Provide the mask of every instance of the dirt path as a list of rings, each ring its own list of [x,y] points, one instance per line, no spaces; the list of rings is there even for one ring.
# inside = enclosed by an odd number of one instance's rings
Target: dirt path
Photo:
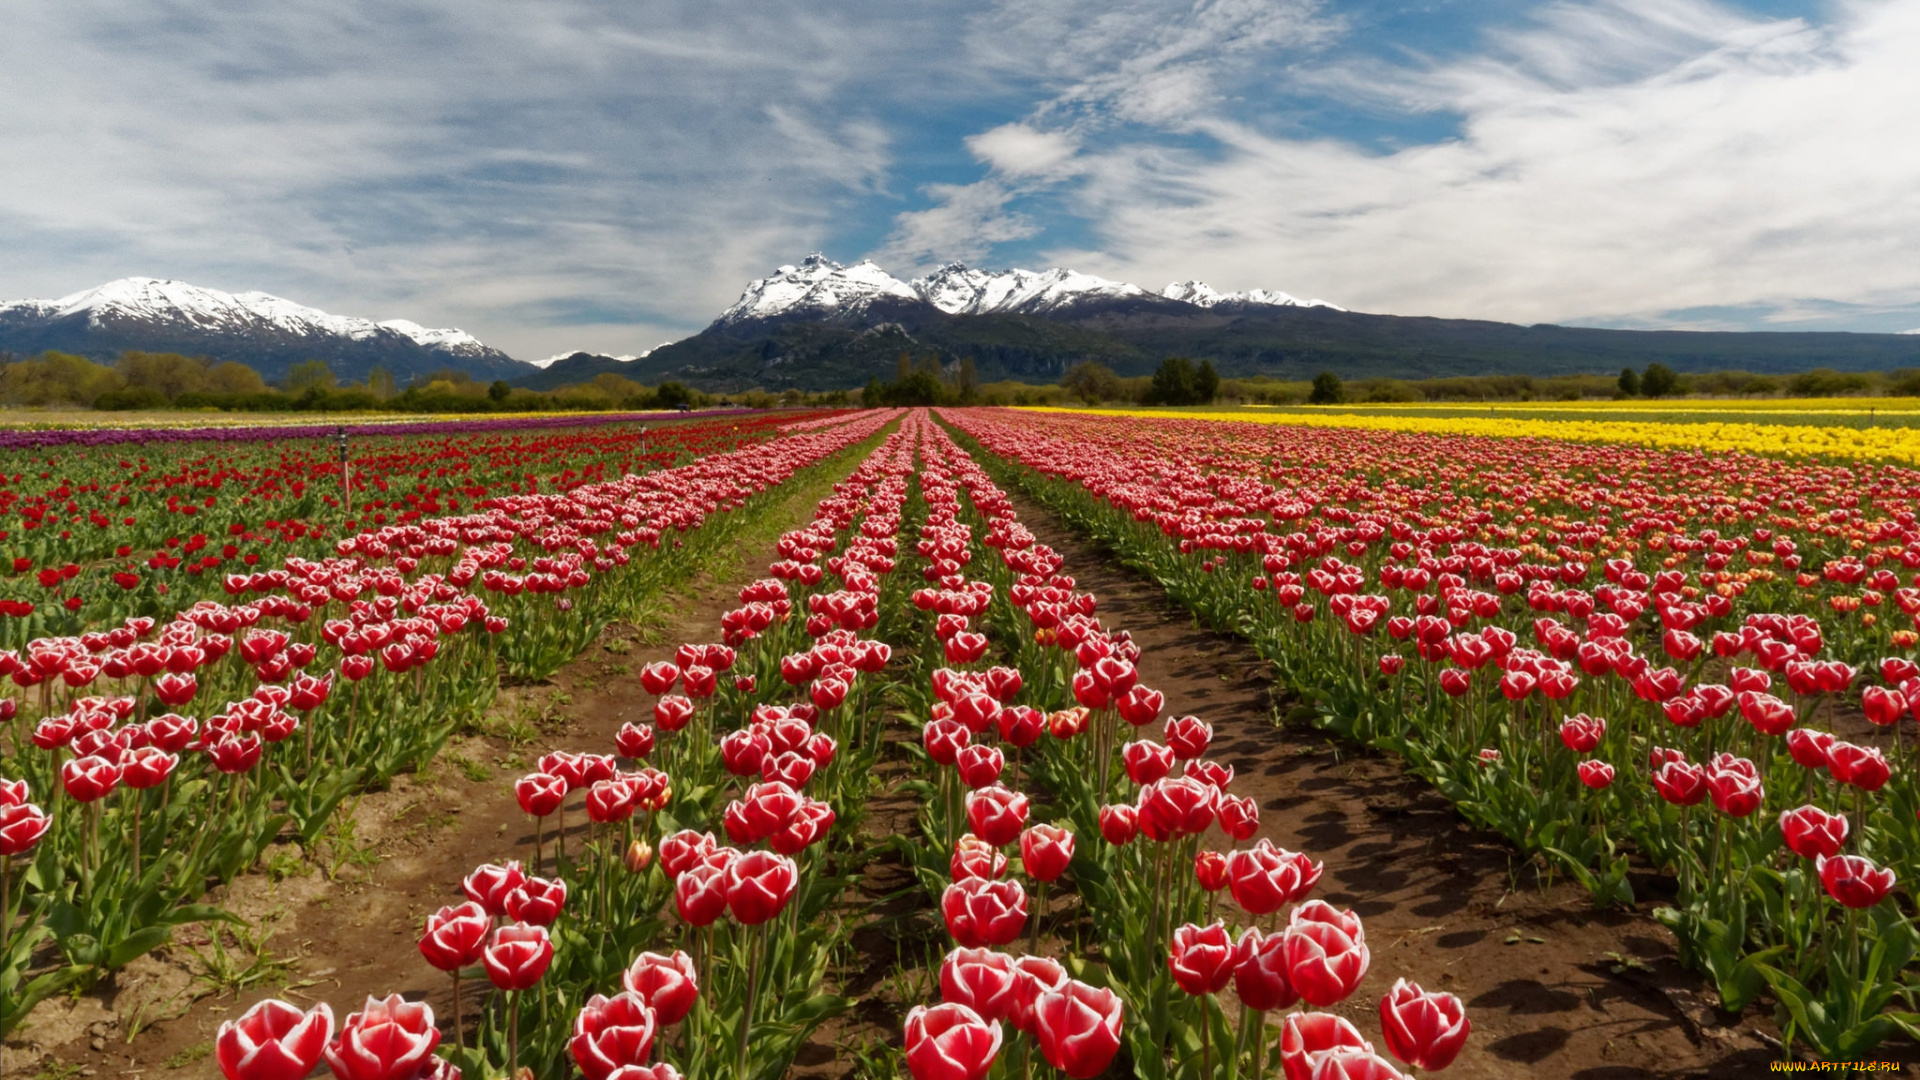
[[[1670,933],[1643,914],[1593,912],[1585,890],[1560,884],[1545,889],[1504,839],[1469,828],[1428,784],[1404,773],[1397,760],[1338,740],[1301,724],[1273,725],[1279,695],[1266,664],[1245,641],[1203,630],[1156,585],[1071,533],[1039,505],[1015,496],[1019,516],[1039,538],[1066,556],[1064,570],[1099,597],[1103,624],[1130,632],[1142,648],[1141,681],[1166,693],[1168,715],[1197,714],[1215,726],[1214,757],[1235,767],[1234,792],[1255,796],[1263,812],[1261,836],[1324,861],[1327,870],[1316,895],[1363,915],[1374,960],[1362,987],[1340,1008],[1363,1032],[1378,1033],[1377,1002],[1398,976],[1461,996],[1476,1027],[1467,1049],[1445,1075],[1453,1080],[1536,1077],[1607,1080],[1647,1077],[1745,1077],[1763,1073],[1776,1053],[1766,1027],[1750,1019],[1728,1025],[1716,1014],[1700,978],[1678,966]]]

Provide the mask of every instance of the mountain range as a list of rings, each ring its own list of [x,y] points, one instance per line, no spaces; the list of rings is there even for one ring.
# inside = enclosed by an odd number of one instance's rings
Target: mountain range
[[[652,385],[672,379],[709,391],[849,388],[894,375],[899,357],[932,358],[949,368],[971,359],[980,380],[1053,381],[1083,359],[1104,363],[1122,375],[1147,374],[1170,354],[1210,360],[1223,375],[1303,379],[1328,369],[1344,377],[1602,373],[1659,362],[1681,371],[1732,369],[1780,373],[1827,367],[1850,371],[1920,367],[1920,334],[1633,331],[1371,314],[1265,289],[1222,293],[1199,281],[1176,282],[1156,291],[1067,269],[983,271],[952,262],[923,277],[900,279],[868,260],[845,266],[816,254],[749,283],[739,298],[697,335],[622,357],[570,351],[532,362],[517,360],[460,330],[338,316],[261,292],[231,294],[173,281],[131,277],[55,300],[28,300],[0,305],[0,352],[23,356],[51,349],[110,360],[124,350],[172,351],[249,364],[273,381],[302,359],[324,359],[341,380],[359,380],[378,365],[402,382],[446,368],[542,390],[586,381],[609,371]]]
[[[428,328],[402,318],[381,322],[332,314],[262,292],[229,293],[176,281],[131,276],[54,300],[24,300],[0,305],[0,350],[23,356],[54,349],[108,361],[126,350],[176,352],[248,364],[270,380],[281,379],[295,362],[323,358],[341,380],[362,380],[375,367],[385,368],[403,385],[413,377],[450,367],[484,378],[515,378],[527,372],[527,365],[457,329]]]

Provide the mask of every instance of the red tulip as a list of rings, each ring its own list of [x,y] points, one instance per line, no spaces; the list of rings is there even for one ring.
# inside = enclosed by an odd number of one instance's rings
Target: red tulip
[[[226,1080],[303,1080],[318,1065],[333,1031],[334,1018],[330,1007],[323,1001],[306,1013],[285,1002],[269,999],[252,1006],[239,1020],[222,1022],[215,1039],[216,1058]]]
[[[1225,986],[1244,957],[1222,922],[1217,921],[1205,927],[1187,923],[1175,930],[1171,940],[1168,966],[1175,983],[1185,992],[1195,996],[1217,992]]]
[[[567,784],[564,779],[545,773],[533,773],[516,780],[514,791],[516,798],[523,811],[533,816],[543,818],[559,809],[567,793]]]
[[[930,759],[938,765],[954,765],[961,750],[971,742],[971,732],[964,724],[950,717],[932,720],[923,729],[923,744]]]
[[[1141,788],[1137,805],[1140,830],[1150,839],[1161,842],[1182,837],[1200,835],[1213,821],[1219,794],[1217,789],[1194,778],[1185,776],[1160,781]]]
[[[249,771],[259,762],[264,745],[259,735],[249,733],[237,736],[227,734],[205,747],[208,757],[217,770],[226,774],[235,774]]]
[[[975,878],[996,879],[1004,875],[1007,865],[1007,858],[998,848],[969,833],[959,838],[950,861],[950,875],[954,881],[963,881]]]
[[[1037,824],[1027,828],[1020,838],[1022,864],[1027,874],[1039,881],[1050,882],[1056,880],[1065,872],[1073,857],[1075,838],[1070,831],[1056,826]]]
[[[1212,727],[1192,715],[1168,720],[1164,729],[1164,739],[1176,758],[1183,761],[1200,757],[1206,752],[1213,734]]]
[[[420,951],[429,963],[439,970],[452,972],[479,962],[491,924],[489,914],[481,904],[470,901],[457,907],[447,906],[427,917],[424,933],[419,942]]]
[[[1318,899],[1296,907],[1290,915],[1284,945],[1289,983],[1311,1004],[1324,1008],[1338,1003],[1350,995],[1366,972],[1370,958],[1359,918],[1351,912],[1342,912]]]
[[[1606,725],[1604,720],[1590,717],[1585,714],[1578,714],[1563,721],[1560,728],[1560,736],[1563,743],[1568,749],[1578,754],[1590,753],[1604,737]]]
[[[961,749],[957,756],[955,764],[962,783],[972,791],[997,783],[1004,766],[1004,755],[1000,749],[982,744],[971,744]]]
[[[945,923],[954,940],[962,947],[975,948],[1004,945],[1018,938],[1027,921],[1027,899],[1024,890],[1017,881],[974,878],[950,885],[943,894],[941,908]]]
[[[1122,759],[1129,777],[1137,785],[1151,784],[1164,778],[1170,773],[1174,760],[1172,748],[1147,740],[1126,743],[1122,748]]]
[[[1236,992],[1242,1002],[1256,1011],[1264,1012],[1291,1007],[1299,998],[1287,978],[1283,934],[1262,935],[1257,928],[1248,928],[1243,934],[1239,944],[1240,958],[1232,974]]]
[[[1878,868],[1863,856],[1820,857],[1816,861],[1817,872],[1829,896],[1846,907],[1860,909],[1873,907],[1882,900],[1895,884],[1895,875],[1890,869]]]
[[[790,856],[797,854],[825,835],[835,822],[835,812],[828,802],[804,799],[783,827],[768,837],[769,844],[777,853]]]
[[[1228,886],[1237,904],[1252,915],[1265,915],[1302,898],[1316,885],[1325,867],[1304,855],[1276,847],[1262,839],[1249,849],[1236,850],[1228,856]]]
[[[944,960],[939,974],[943,1001],[966,1005],[988,1021],[1006,1020],[1016,1015],[1019,1007],[1018,980],[1013,958],[1004,953],[986,949],[954,948]]]
[[[661,729],[670,732],[676,732],[684,728],[691,719],[695,709],[693,701],[688,697],[670,694],[659,698],[654,707],[655,724]]]
[[[64,788],[70,797],[80,803],[91,803],[108,795],[118,786],[122,778],[122,769],[118,764],[98,756],[86,756],[70,760],[64,764],[61,775]]]
[[[1815,806],[1808,805],[1782,813],[1779,824],[1786,846],[1797,855],[1809,859],[1833,857],[1840,852],[1849,833],[1849,821],[1844,815],[1828,813]]]
[[[0,807],[0,857],[11,857],[23,854],[34,848],[51,827],[52,819],[36,805],[22,803],[11,803]]]
[[[1828,750],[1828,770],[1835,780],[1867,792],[1878,791],[1890,778],[1890,768],[1881,752],[1876,748],[1864,747],[1836,740]]]
[[[480,904],[491,915],[496,917],[505,916],[507,894],[525,884],[527,877],[517,861],[510,861],[506,865],[484,864],[470,873],[462,882],[462,889],[469,899]]]
[[[1868,720],[1877,725],[1886,726],[1896,725],[1908,709],[1908,703],[1904,695],[1898,690],[1875,686],[1866,688],[1862,695],[1862,708]]]
[[[1117,846],[1124,846],[1133,840],[1138,831],[1137,812],[1134,806],[1126,804],[1102,806],[1099,817],[1102,836],[1110,844]]]
[[[1663,799],[1671,804],[1682,806],[1693,806],[1707,798],[1709,791],[1705,772],[1699,767],[1683,761],[1671,761],[1659,768],[1652,777],[1655,788]]]
[[[648,724],[623,723],[615,737],[615,748],[621,756],[631,759],[644,759],[651,754],[655,746],[655,730]]]
[[[950,1002],[934,1006],[916,1006],[908,1014],[905,1025],[905,1058],[913,1080],[981,1080],[992,1066],[1002,1043],[1000,1022],[986,1020],[968,1005]]]
[[[1015,748],[1025,748],[1037,741],[1046,727],[1047,715],[1043,712],[1026,705],[1012,705],[1001,709],[996,721],[1000,739]]]
[[[1430,1071],[1445,1069],[1457,1057],[1472,1028],[1459,998],[1451,994],[1425,992],[1417,985],[1400,978],[1379,1002],[1383,1036],[1393,1056],[1413,1067]]]
[[[482,962],[493,985],[500,990],[526,990],[537,984],[546,971],[553,957],[553,946],[545,927],[513,923],[494,932],[493,941],[482,950]]]
[[[1017,1029],[1031,1034],[1034,1029],[1032,1012],[1040,997],[1047,993],[1066,989],[1071,981],[1064,967],[1058,962],[1047,957],[1027,955],[1013,959],[1015,1010],[1009,1018]]]
[[[122,780],[128,787],[138,790],[146,790],[157,786],[166,780],[178,765],[179,757],[154,746],[149,745],[137,748],[128,754],[122,764]]]
[[[1577,769],[1579,778],[1586,787],[1596,790],[1601,790],[1610,786],[1615,778],[1615,769],[1611,764],[1596,760],[1587,760],[1579,763]]]
[[[1714,803],[1719,810],[1733,817],[1747,817],[1758,809],[1765,795],[1757,776],[1747,771],[1717,768],[1708,770],[1706,783]]]
[[[1105,1071],[1119,1049],[1123,1004],[1112,991],[1072,981],[1065,988],[1040,994],[1031,1008],[1031,1025],[1046,1061],[1075,1080],[1090,1080]]]
[[[692,926],[701,927],[709,925],[727,911],[726,868],[700,861],[675,877],[675,893],[676,909],[682,921]]]
[[[567,896],[566,883],[559,879],[545,879],[528,876],[523,883],[506,893],[503,901],[506,917],[518,922],[541,926],[549,926],[563,909]]]
[[[1233,778],[1233,770],[1231,766],[1207,760],[1188,760],[1183,770],[1183,775],[1200,781],[1216,789],[1223,797]]]
[[[638,994],[628,991],[610,998],[595,994],[577,1014],[568,1048],[580,1070],[590,1080],[606,1080],[621,1067],[645,1064],[650,1055],[656,1030],[656,1015]]]
[[[1802,728],[1795,728],[1787,733],[1786,740],[1790,754],[1797,763],[1809,769],[1826,770],[1829,764],[1828,753],[1835,740],[1831,733]]]
[[[699,995],[697,976],[691,959],[685,952],[676,951],[669,955],[650,952],[642,952],[623,974],[623,985],[627,991],[637,996],[652,1009],[660,1026],[670,1026],[679,1022],[688,1014]]]
[[[674,663],[662,661],[645,665],[640,672],[640,681],[644,692],[657,696],[668,693],[680,677],[681,671]]]
[[[337,1037],[325,1050],[325,1058],[337,1080],[416,1080],[428,1065],[441,1036],[434,1025],[432,1009],[423,1002],[409,1003],[396,993],[382,1000],[369,997],[362,1012],[349,1014]]]
[[[1342,1050],[1358,1050],[1371,1054],[1372,1047],[1346,1018],[1328,1012],[1289,1013],[1283,1024],[1280,1045],[1281,1063],[1286,1080],[1311,1080],[1320,1061],[1334,1052]]]
[[[1140,727],[1157,720],[1165,704],[1164,693],[1136,685],[1113,702],[1123,720],[1136,727]]]
[[[660,865],[669,878],[676,879],[701,859],[716,849],[718,843],[712,833],[699,833],[689,828],[666,836],[661,840],[659,848]]]
[[[791,898],[797,885],[797,867],[790,858],[764,851],[750,851],[737,856],[727,867],[725,883],[727,906],[733,918],[744,925],[757,925],[767,922],[780,913]]]
[[[1026,823],[1028,815],[1028,798],[1023,794],[1014,792],[997,783],[969,793],[965,804],[968,821],[972,832],[987,842],[997,847],[1013,843],[1019,836]]]
[[[1346,1048],[1336,1048],[1321,1056],[1312,1073],[1314,1080],[1410,1080],[1407,1076],[1394,1068],[1392,1064],[1371,1051]]]
[[[1223,790],[1217,809],[1217,820],[1223,832],[1237,842],[1250,839],[1257,833],[1259,825],[1259,808],[1257,802],[1250,796],[1237,797],[1226,795]]]

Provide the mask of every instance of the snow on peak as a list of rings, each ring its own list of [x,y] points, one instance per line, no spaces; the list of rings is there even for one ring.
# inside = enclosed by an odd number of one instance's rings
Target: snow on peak
[[[568,350],[540,360],[529,361],[533,366],[544,369],[573,356],[585,354],[590,356],[605,355],[592,353],[587,350]],[[625,354],[607,357],[614,360],[625,363],[644,358],[659,348],[673,342],[663,342],[653,348],[645,349],[636,354]]]
[[[1344,311],[1342,307],[1320,299],[1301,300],[1284,292],[1263,289],[1226,293],[1221,293],[1202,281],[1191,280],[1171,283],[1161,290],[1159,295],[1205,308],[1212,308],[1221,304],[1244,305],[1323,307]]]
[[[888,297],[909,300],[918,298],[907,284],[890,275],[868,259],[845,267],[814,252],[799,266],[781,265],[772,276],[751,282],[737,301],[718,317],[717,324],[727,325],[746,320],[768,318],[792,312],[862,312],[875,298]]]
[[[876,299],[921,300],[948,314],[1047,314],[1090,300],[1147,298],[1155,295],[1135,285],[1066,269],[985,271],[952,261],[924,277],[902,282],[868,259],[847,267],[814,253],[797,266],[781,265],[772,276],[751,282],[738,300],[715,320],[720,326],[796,313],[826,314],[861,313]],[[1338,307],[1319,300],[1303,301],[1282,292],[1261,289],[1222,294],[1199,280],[1172,284],[1156,295],[1210,309],[1217,304]]]
[[[490,351],[479,340],[459,329],[432,329],[404,319],[379,323],[361,318],[335,315],[263,292],[253,291],[234,294],[173,280],[129,276],[54,300],[24,300],[0,306],[0,313],[18,313],[49,319],[83,316],[94,326],[126,319],[218,333],[273,331],[307,337],[342,337],[357,340],[394,332],[430,349],[461,354]]]
[[[1038,272],[1016,269],[998,272],[976,270],[957,262],[947,264],[926,277],[910,282],[915,292],[932,305],[950,314],[1016,313],[1035,314],[1059,309],[1086,299],[1146,296],[1145,291],[1136,286],[1062,268]]]

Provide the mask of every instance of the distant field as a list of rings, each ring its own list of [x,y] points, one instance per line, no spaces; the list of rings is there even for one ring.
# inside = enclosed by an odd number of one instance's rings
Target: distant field
[[[1920,427],[1920,398],[1820,398],[1816,399],[1697,399],[1551,402],[1352,404],[1332,406],[1227,406],[1216,411],[1264,414],[1460,417],[1554,421],[1644,421],[1662,423],[1695,423],[1864,427]]]
[[[1602,402],[1305,406],[1241,406],[1078,410],[1042,408],[1035,411],[1081,411],[1130,416],[1182,416],[1197,419],[1474,436],[1546,438],[1595,443],[1634,443],[1669,449],[1750,453],[1845,460],[1881,460],[1920,464],[1920,398],[1837,398],[1788,400],[1701,400]]]

